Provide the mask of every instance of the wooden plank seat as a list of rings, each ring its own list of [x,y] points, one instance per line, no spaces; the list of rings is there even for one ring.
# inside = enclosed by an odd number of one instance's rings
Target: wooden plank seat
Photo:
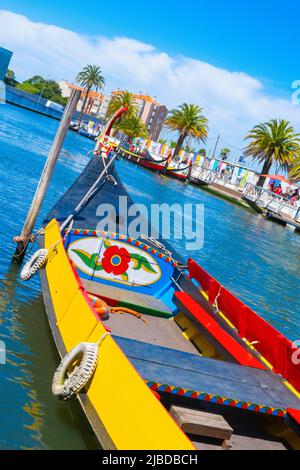
[[[168,318],[173,316],[172,310],[164,303],[161,300],[145,294],[123,289],[106,284],[84,279],[82,277],[81,281],[87,292],[98,296],[108,301],[112,301],[119,306],[121,306],[133,309],[141,313]]]
[[[222,415],[219,415],[202,411],[173,405],[170,409],[170,414],[180,427],[185,433],[217,439],[223,441],[223,447],[228,448],[233,431],[232,427],[229,425]]]
[[[266,369],[266,367],[247,350],[246,346],[241,345],[237,340],[221,327],[189,294],[182,292],[174,292],[174,302],[179,307],[201,332],[206,339],[213,344],[218,353],[228,360],[246,366],[261,369]]]
[[[221,397],[229,399],[227,406],[232,406],[231,400],[241,401],[235,405],[239,408],[245,408],[241,405],[249,402],[256,405],[252,408],[256,412],[258,407],[262,413],[260,405],[281,409],[291,408],[295,410],[300,410],[300,401],[282,382],[280,377],[267,370],[256,369],[235,364],[203,357],[198,355],[117,336],[112,335],[116,341],[141,376],[147,383],[160,384],[157,389],[178,395],[182,398],[207,401],[207,393],[211,396],[210,401],[214,402],[214,397]],[[227,405],[226,400],[215,400],[216,405]],[[201,395],[192,394],[192,391],[201,392]],[[251,409],[247,405],[246,409]]]
[[[157,316],[149,315],[146,317],[143,315],[144,322],[129,314],[122,315],[118,314],[111,314],[108,320],[103,321],[106,326],[110,328],[113,335],[136,340],[151,344],[193,353],[194,354],[198,354],[198,352],[194,345],[183,335],[181,330],[175,322],[169,319],[163,318]]]

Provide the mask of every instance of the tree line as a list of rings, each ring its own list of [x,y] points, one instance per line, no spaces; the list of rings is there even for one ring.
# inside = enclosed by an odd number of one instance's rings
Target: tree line
[[[257,185],[262,185],[264,181],[264,175],[268,174],[274,164],[280,169],[287,172],[291,181],[296,182],[300,181],[300,134],[296,133],[290,122],[284,119],[276,118],[269,121],[257,124],[246,133],[244,155],[262,164],[261,176]],[[196,142],[206,143],[209,128],[207,118],[204,114],[203,108],[195,104],[184,103],[169,112],[164,124],[166,128],[178,133],[178,140],[170,144],[174,149],[174,156],[178,155],[181,149],[189,151],[195,150],[185,141],[189,138]],[[128,108],[128,112],[117,120],[114,127],[131,138],[136,137],[148,138],[148,134],[146,126],[139,117],[139,106],[133,94],[128,91],[123,91],[112,95],[107,108],[106,116],[107,120],[119,109],[124,106]],[[46,80],[39,76],[35,76],[19,85],[13,73],[9,69],[5,79],[6,83],[34,94],[43,92],[43,97],[65,105],[67,100],[62,97],[59,85],[53,80]],[[84,88],[83,101],[79,121],[86,109],[89,94],[92,89],[103,90],[105,84],[105,80],[100,66],[94,65],[88,65],[76,76],[76,82]],[[221,152],[221,158],[226,159],[231,151],[225,147]],[[206,151],[202,148],[199,153],[206,157]]]
[[[4,82],[8,85],[24,91],[35,95],[39,95],[46,99],[57,103],[65,106],[67,102],[67,98],[63,97],[59,85],[55,80],[51,79],[46,79],[39,75],[36,75],[22,82],[21,83],[17,81],[15,74],[12,70],[8,70],[5,77]]]

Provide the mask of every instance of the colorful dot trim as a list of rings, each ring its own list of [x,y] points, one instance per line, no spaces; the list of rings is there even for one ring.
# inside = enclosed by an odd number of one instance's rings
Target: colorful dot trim
[[[210,402],[223,405],[242,409],[250,411],[272,415],[280,417],[284,417],[288,414],[286,409],[269,407],[270,406],[263,405],[256,403],[247,402],[216,395],[210,394],[203,392],[188,389],[180,387],[163,384],[156,382],[146,380],[145,382],[150,389],[159,392],[164,392],[186,397]]]
[[[159,258],[175,267],[176,263],[168,256],[164,254],[158,250],[146,244],[141,241],[128,237],[124,235],[110,232],[103,232],[95,230],[77,229],[73,229],[68,232],[68,236],[69,235],[96,236],[113,240],[117,240],[124,241],[132,245],[150,253],[150,254],[155,255]]]

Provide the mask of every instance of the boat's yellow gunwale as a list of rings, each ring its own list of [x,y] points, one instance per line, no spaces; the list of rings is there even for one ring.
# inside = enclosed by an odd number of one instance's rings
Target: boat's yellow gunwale
[[[115,342],[112,337],[108,337],[101,345],[98,363],[94,376],[85,394],[81,394],[79,399],[95,432],[103,447],[120,449],[187,450],[194,450],[194,446],[173,420],[169,414],[147,386]],[[106,330],[104,326],[96,315],[85,293],[84,288],[80,286],[69,261],[64,247],[57,221],[53,220],[47,225],[43,238],[43,244],[46,249],[55,246],[54,252],[50,254],[42,277],[45,303],[51,327],[56,343],[61,355],[70,350],[77,344],[83,341],[97,342]]]

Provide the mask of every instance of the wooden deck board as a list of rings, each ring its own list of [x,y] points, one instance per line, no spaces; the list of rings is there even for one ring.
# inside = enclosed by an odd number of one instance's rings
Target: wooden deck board
[[[195,354],[199,354],[197,350],[190,341],[183,336],[180,329],[173,320],[166,319],[149,315],[143,316],[147,322],[147,324],[140,320],[128,314],[111,314],[109,320],[105,321],[105,325],[111,329],[113,335],[119,336],[152,344]]]
[[[271,440],[267,438],[259,438],[251,436],[252,437],[237,434],[233,434],[231,438],[229,450],[233,451],[236,450],[288,450],[285,444],[279,440]],[[192,442],[198,450],[224,450],[220,442],[216,440],[210,439],[206,439],[196,436],[192,436]]]
[[[207,358],[198,355],[127,339],[116,337],[117,342],[124,352],[130,359],[134,366],[145,380],[182,388],[198,391],[242,401],[281,409],[292,408],[300,411],[300,401],[288,388],[284,386],[280,377],[268,371],[256,369],[240,365]]]

